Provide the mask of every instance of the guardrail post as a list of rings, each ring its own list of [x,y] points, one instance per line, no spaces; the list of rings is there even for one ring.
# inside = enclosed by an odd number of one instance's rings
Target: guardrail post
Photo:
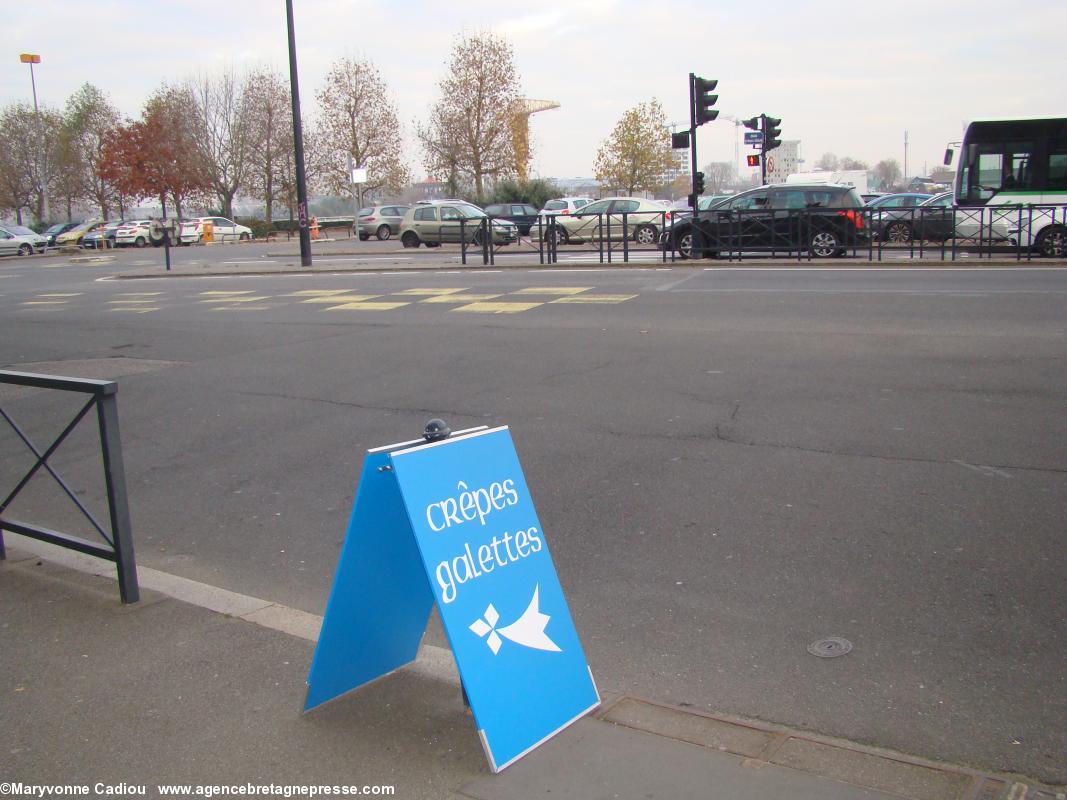
[[[124,465],[120,440],[116,394],[98,396],[97,404],[103,463],[109,510],[112,526],[120,595],[122,603],[133,603],[139,601],[139,592],[132,536],[132,526],[129,512]]]

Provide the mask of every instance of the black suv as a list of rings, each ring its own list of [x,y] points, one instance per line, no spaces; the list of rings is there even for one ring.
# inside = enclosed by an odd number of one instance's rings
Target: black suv
[[[849,248],[867,241],[867,231],[862,210],[863,200],[853,187],[831,184],[781,184],[764,186],[737,194],[708,211],[701,211],[696,219],[685,217],[676,221],[661,237],[662,245],[674,250],[681,259],[715,257],[724,252],[774,251],[784,254],[808,251],[815,257],[843,256]]]

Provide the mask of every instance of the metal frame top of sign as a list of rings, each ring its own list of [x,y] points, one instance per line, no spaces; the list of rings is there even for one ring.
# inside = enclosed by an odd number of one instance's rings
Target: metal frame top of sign
[[[420,438],[383,446],[367,450],[368,453],[377,453],[397,451],[415,445],[426,444],[426,439],[422,437]],[[453,440],[473,433],[482,432],[489,430],[488,426],[483,425],[472,428],[454,432],[449,438],[435,444]]]

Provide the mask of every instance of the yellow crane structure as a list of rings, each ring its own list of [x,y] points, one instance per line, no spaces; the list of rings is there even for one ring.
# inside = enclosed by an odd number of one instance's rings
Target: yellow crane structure
[[[529,164],[531,157],[529,138],[529,118],[532,114],[561,107],[559,102],[524,98],[514,101],[511,110],[511,129],[516,170],[519,182],[526,182],[529,177]]]

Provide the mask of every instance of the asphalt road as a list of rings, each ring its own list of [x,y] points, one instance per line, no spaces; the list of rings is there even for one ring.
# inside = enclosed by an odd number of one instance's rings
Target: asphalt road
[[[706,268],[452,270],[99,280],[139,268],[126,253],[117,263],[73,266],[59,259],[0,263],[0,366],[118,375],[123,440],[139,562],[318,613],[323,611],[365,449],[414,437],[433,415],[459,427],[509,423],[594,674],[603,687],[708,709],[754,716],[904,751],[1067,783],[1067,598],[1064,587],[1067,492],[1067,270],[1052,268],[967,269],[716,265]],[[61,401],[0,388],[0,403],[42,438]],[[0,433],[0,472],[6,484],[26,463],[8,429]],[[88,435],[73,441],[65,466],[78,476],[91,474],[93,443]],[[816,659],[806,647],[825,636],[844,636],[855,648],[844,658]],[[61,525],[65,518],[36,479],[25,508]],[[258,250],[227,249],[263,261]]]

